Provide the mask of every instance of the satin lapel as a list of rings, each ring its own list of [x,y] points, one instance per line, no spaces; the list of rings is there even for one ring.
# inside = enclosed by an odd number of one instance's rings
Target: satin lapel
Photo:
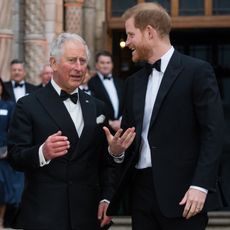
[[[63,134],[64,135],[68,136],[70,143],[76,142],[75,141],[78,136],[73,122],[64,104],[52,86],[50,82],[45,88],[41,89],[43,93],[37,94],[37,97],[40,102],[46,111],[56,124],[59,130],[61,130]]]
[[[100,78],[97,74],[95,77],[96,91],[97,89],[100,90],[103,94],[104,96],[103,101],[106,99],[109,104],[110,102],[111,107],[113,108],[110,98]]]
[[[139,73],[137,77],[135,78],[134,79],[134,88],[133,95],[134,93],[133,99],[134,117],[135,118],[136,128],[136,133],[140,135],[136,137],[138,143],[139,141],[142,128],[144,111],[145,103],[145,99],[147,87],[147,85],[149,77],[147,75],[146,70],[144,67]]]
[[[174,51],[174,53],[167,67],[162,80],[157,96],[154,106],[151,118],[150,124],[150,128],[154,123],[156,119],[157,115],[164,100],[166,96],[179,74],[182,70],[183,67],[181,66],[180,61],[180,57],[178,52],[176,51]]]
[[[84,127],[80,136],[77,148],[75,152],[77,154],[73,154],[72,157],[76,156],[80,156],[80,154],[84,152],[93,137],[94,130],[96,125],[96,110],[95,103],[93,103],[92,98],[87,95],[84,93],[79,89],[79,98],[81,106],[83,118],[84,120]]]
[[[122,103],[123,99],[122,96],[123,98],[121,86],[119,83],[120,83],[116,77],[112,78],[114,79],[114,84],[117,92],[119,103],[119,107],[118,116],[119,114],[119,117],[122,112],[121,109],[122,111]]]

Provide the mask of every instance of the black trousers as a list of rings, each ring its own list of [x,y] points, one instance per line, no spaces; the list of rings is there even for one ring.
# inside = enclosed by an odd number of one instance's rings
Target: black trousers
[[[156,196],[154,186],[153,184],[152,171],[151,167],[146,169],[136,170],[135,182],[133,186],[132,205],[132,230],[205,230],[208,220],[207,214],[205,213],[199,214],[193,217],[188,220],[182,217],[174,218],[168,218],[163,215],[160,210]]]

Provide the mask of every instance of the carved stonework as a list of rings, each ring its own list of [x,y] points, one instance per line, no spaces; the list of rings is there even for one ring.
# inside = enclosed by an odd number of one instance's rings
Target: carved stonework
[[[65,31],[80,34],[78,35],[82,35],[82,8],[84,1],[85,0],[65,0],[65,5],[64,3],[65,11]]]
[[[12,26],[12,0],[1,0],[0,3],[0,76],[1,76],[3,80],[8,80],[10,76],[9,75],[9,64],[11,60],[12,56],[12,41],[13,37]]]
[[[36,1],[38,0],[25,0],[25,57],[25,61],[27,69],[27,79],[28,81],[36,84],[40,81],[39,77],[39,73],[41,64],[47,62],[46,58],[47,54],[47,43],[45,37],[45,9],[44,0]]]

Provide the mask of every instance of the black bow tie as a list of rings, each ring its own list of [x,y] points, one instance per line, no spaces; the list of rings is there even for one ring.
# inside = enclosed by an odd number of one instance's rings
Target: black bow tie
[[[112,78],[107,75],[103,75],[103,79],[106,80],[112,80],[110,79]]]
[[[153,68],[154,68],[158,71],[160,72],[161,70],[161,59],[158,60],[154,63],[153,64],[147,63],[146,64],[147,71],[148,69],[151,74]]]
[[[15,82],[14,87],[15,88],[19,87],[23,87],[24,84],[22,83]]]
[[[68,94],[66,91],[62,90],[61,91],[60,96],[63,101],[69,98],[70,98],[71,101],[76,104],[78,99],[78,94],[76,93],[72,94]]]

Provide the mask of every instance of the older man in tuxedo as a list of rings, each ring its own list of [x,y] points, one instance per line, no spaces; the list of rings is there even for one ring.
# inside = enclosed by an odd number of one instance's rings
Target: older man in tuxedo
[[[124,189],[130,186],[130,191],[133,230],[195,230],[204,230],[207,223],[207,211],[217,208],[221,205],[217,188],[218,180],[218,169],[222,146],[223,132],[223,112],[218,88],[213,69],[207,62],[184,55],[176,51],[170,42],[169,34],[171,27],[171,18],[163,7],[155,3],[141,3],[127,10],[124,15],[127,38],[126,45],[132,50],[132,61],[147,61],[146,67],[142,69],[129,78],[125,92],[125,107],[122,120],[122,128],[135,127],[136,131],[136,138],[131,147],[126,150],[121,132],[117,132],[114,137],[105,129],[110,145],[111,152],[124,160],[124,165],[116,195],[111,202],[109,212],[113,211],[124,193]]]
[[[16,227],[21,229],[33,229],[88,230],[97,229],[109,223],[110,218],[105,215],[108,204],[103,199],[111,200],[114,165],[112,157],[107,152],[107,142],[102,127],[106,122],[106,115],[104,103],[84,93],[79,87],[84,78],[89,57],[89,50],[84,40],[76,34],[62,33],[54,41],[51,48],[50,64],[54,72],[51,81],[44,87],[18,101],[9,132],[9,142],[8,149],[10,162],[14,168],[25,172],[26,184],[19,212],[16,221]]]

